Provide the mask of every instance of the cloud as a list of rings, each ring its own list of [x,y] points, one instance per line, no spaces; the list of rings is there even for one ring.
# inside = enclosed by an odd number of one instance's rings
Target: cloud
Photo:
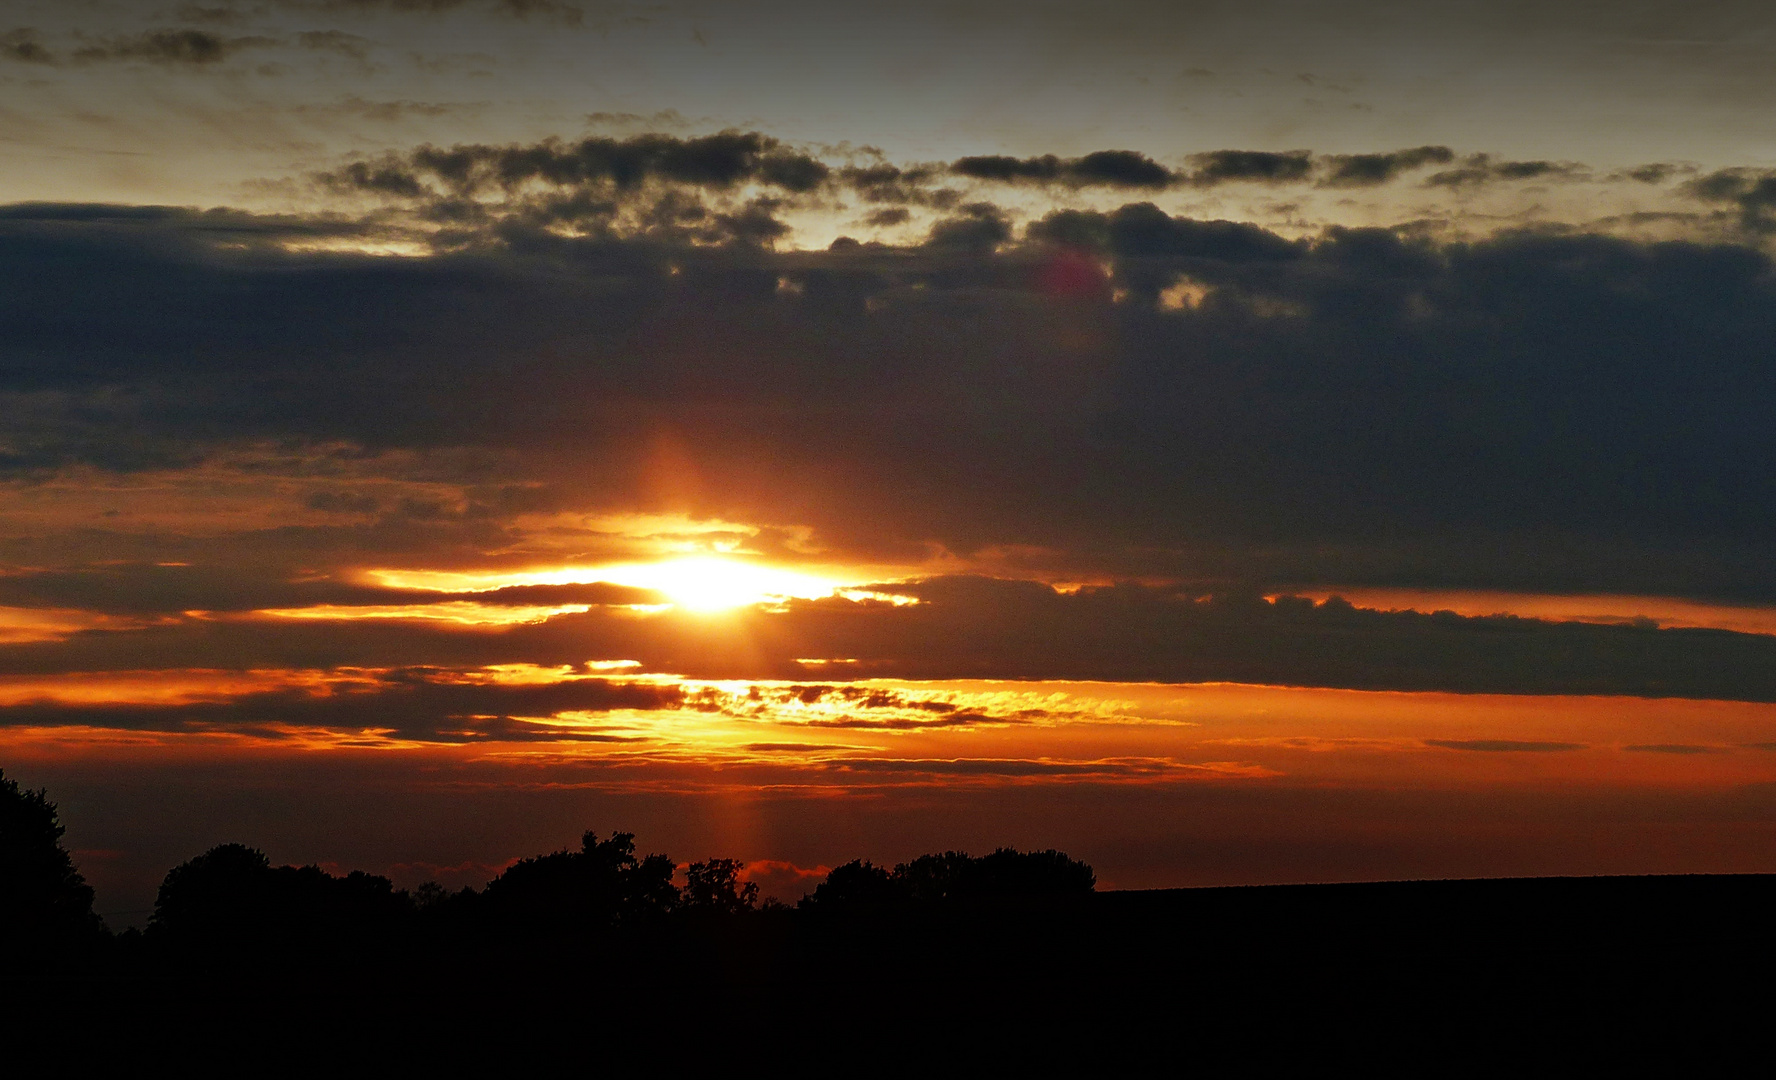
[[[53,53],[42,44],[39,33],[33,28],[19,28],[0,33],[0,58],[23,63],[48,64],[54,63],[56,59]]]
[[[1307,180],[1315,165],[1310,151],[1275,152],[1236,150],[1221,150],[1190,155],[1191,170],[1173,170],[1136,151],[1107,149],[1071,159],[1048,155],[1023,158],[1001,155],[982,155],[959,158],[948,167],[953,174],[985,182],[1053,185],[1076,189],[1092,187],[1157,191],[1180,186],[1210,187],[1225,183],[1252,182],[1275,184]],[[1358,159],[1383,158],[1389,155],[1366,155],[1333,159],[1353,174],[1371,166]],[[1421,151],[1401,151],[1400,156],[1439,151],[1443,148],[1425,148]]]
[[[728,131],[713,135],[685,138],[651,133],[620,139],[594,135],[571,143],[553,139],[530,145],[495,146],[463,143],[449,148],[424,146],[408,154],[383,157],[371,165],[378,175],[399,173],[408,187],[396,192],[386,183],[368,185],[377,193],[407,193],[440,188],[456,196],[515,190],[532,181],[559,188],[592,187],[631,190],[652,181],[725,191],[750,181],[792,192],[812,191],[826,181],[832,169],[812,156],[785,148],[778,140],[755,132]],[[363,170],[348,167],[318,176],[322,183],[339,191],[365,187]]]
[[[366,59],[374,43],[363,37],[337,30],[305,31],[296,35],[295,41],[303,49],[335,52],[347,57],[360,60]]]
[[[420,226],[384,214],[275,217],[158,207],[33,205],[0,208],[0,282],[9,301],[1,352],[0,469],[40,516],[0,534],[8,564],[74,571],[77,559],[233,564],[278,579],[370,566],[472,566],[485,559],[566,557],[575,541],[496,492],[543,492],[556,513],[651,509],[800,530],[837,560],[916,563],[932,557],[1054,580],[1177,580],[1217,592],[1332,586],[1654,594],[1759,604],[1776,600],[1767,538],[1776,527],[1768,343],[1776,334],[1776,282],[1768,255],[1741,242],[1642,242],[1581,231],[1517,231],[1451,243],[1403,230],[1331,230],[1304,237],[1170,213],[1153,203],[1048,212],[1020,231],[995,203],[952,209],[912,244],[769,251],[791,191],[759,186],[780,143],[651,139],[515,149],[514,177],[566,174],[564,189],[533,178],[508,197],[503,150],[391,159],[388,179],[366,171],[353,186],[416,182],[425,208],[446,208],[457,182],[476,194],[453,224]],[[259,446],[280,447],[226,498],[191,496],[210,509],[284,490],[287,513],[242,515],[201,535],[96,500],[124,477],[152,471],[201,479],[208,464]],[[396,486],[322,505],[306,476],[392,455],[420,458],[453,495]],[[1062,295],[1051,289],[1057,259],[1081,259],[1103,288]],[[585,198],[573,230],[548,196]],[[405,259],[351,251],[400,243]],[[1183,280],[1197,302],[1167,303]]]
[[[1721,752],[1721,748],[1701,745],[1685,744],[1639,744],[1623,746],[1624,751],[1681,755],[1695,755]]]
[[[138,731],[240,733],[267,738],[292,738],[305,731],[374,732],[378,737],[443,742],[494,740],[636,741],[635,732],[602,729],[590,724],[568,726],[527,723],[514,717],[546,718],[567,712],[676,709],[684,703],[684,692],[675,685],[585,679],[521,685],[465,681],[457,674],[432,667],[361,673],[314,687],[267,690],[170,703],[146,702],[99,703],[48,699],[8,704],[0,724],[16,727],[95,727]]]
[[[1126,150],[1097,151],[1074,159],[1049,155],[1022,159],[1001,155],[972,156],[958,159],[949,166],[951,172],[971,179],[1012,183],[1058,184],[1073,188],[1098,187],[1133,189],[1164,189],[1178,181],[1175,173],[1142,154]]]
[[[1541,160],[1519,161],[1497,160],[1491,155],[1482,153],[1468,156],[1459,168],[1434,173],[1424,181],[1427,186],[1459,188],[1490,183],[1530,180],[1570,180],[1586,176],[1586,169],[1574,163]]]
[[[1446,164],[1454,160],[1454,152],[1446,146],[1423,146],[1386,153],[1330,155],[1322,159],[1325,175],[1320,183],[1330,187],[1363,187],[1380,185],[1393,180],[1403,173],[1433,164]]]
[[[926,242],[928,249],[968,253],[989,253],[1012,239],[1012,227],[1008,215],[992,203],[978,202],[959,207],[960,212],[935,222],[930,229]]]
[[[585,233],[651,237],[707,244],[730,242],[767,245],[789,231],[776,215],[786,198],[809,195],[828,186],[834,171],[824,162],[756,132],[730,131],[691,138],[649,133],[619,139],[597,135],[570,142],[554,139],[528,145],[461,144],[446,148],[425,145],[407,154],[386,154],[317,173],[312,178],[324,191],[406,202],[426,220],[445,226],[452,236],[501,221],[529,229],[569,227]],[[733,203],[748,188],[772,191]]]
[[[1272,184],[1305,180],[1314,168],[1310,151],[1271,152],[1236,150],[1222,150],[1192,155],[1189,160],[1196,169],[1189,175],[1188,182],[1195,186],[1204,187],[1233,182],[1254,182]]]
[[[1766,635],[1356,609],[1340,602],[1208,596],[1127,585],[1060,593],[1038,582],[946,577],[894,586],[922,600],[911,607],[834,598],[731,613],[716,621],[689,611],[642,615],[609,605],[522,625],[491,625],[479,630],[415,621],[166,617],[129,629],[92,630],[0,650],[0,673],[25,674],[207,666],[232,669],[540,665],[580,670],[588,657],[629,657],[641,670],[704,679],[782,679],[785,684],[752,697],[715,693],[689,695],[684,706],[742,716],[790,713],[793,723],[837,729],[892,730],[1051,722],[1066,709],[1040,702],[988,703],[942,694],[807,682],[799,656],[844,655],[846,678],[1099,680],[1114,682],[1229,683],[1465,693],[1597,695],[1776,701],[1776,639]]]
[[[868,202],[903,205],[924,205],[945,206],[954,202],[955,193],[945,190],[933,190],[931,186],[942,173],[937,167],[925,166],[900,167],[886,162],[875,162],[864,166],[846,165],[838,169],[835,175],[839,183]]]
[[[1582,750],[1587,748],[1584,744],[1557,742],[1509,740],[1432,740],[1425,740],[1425,745],[1447,749],[1490,753],[1547,752],[1560,752]]]
[[[1710,203],[1722,203],[1738,208],[1742,228],[1754,234],[1776,233],[1776,170],[1730,168],[1715,171],[1684,184],[1684,190],[1693,197]]]
[[[521,19],[540,18],[576,27],[583,22],[584,13],[579,5],[561,0],[274,0],[278,7],[294,11],[337,13],[370,13],[382,11],[414,15],[439,15],[466,9]]]
[[[522,607],[561,605],[629,606],[661,603],[662,597],[653,591],[606,583],[514,586],[466,594],[414,589],[383,588],[347,581],[319,579],[282,580],[262,566],[167,566],[126,563],[59,571],[13,573],[0,577],[0,606],[65,607],[109,614],[172,614],[192,610],[220,613],[275,609],[294,609],[323,605],[348,609],[355,607],[416,606],[468,599],[483,605]]]
[[[70,54],[73,61],[81,63],[138,60],[167,65],[204,66],[216,64],[243,50],[269,47],[278,43],[275,39],[261,36],[226,37],[199,29],[183,28],[150,30],[135,34],[103,38],[94,44],[77,48]]]

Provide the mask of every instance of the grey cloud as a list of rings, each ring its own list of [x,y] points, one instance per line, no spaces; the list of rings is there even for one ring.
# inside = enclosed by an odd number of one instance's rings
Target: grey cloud
[[[1729,168],[1715,171],[1684,184],[1684,190],[1693,197],[1708,202],[1723,203],[1736,207],[1739,212],[1741,225],[1750,232],[1761,234],[1776,231],[1776,170]]]
[[[202,22],[231,23],[239,21],[244,17],[240,8],[225,5],[207,6],[200,4],[188,4],[178,8],[175,13],[178,19],[185,22]]]
[[[1205,187],[1237,182],[1282,183],[1306,180],[1313,170],[1313,156],[1309,151],[1269,152],[1264,151],[1222,150],[1190,155],[1191,171],[1171,170],[1139,152],[1109,149],[1070,159],[1050,155],[1022,158],[1000,155],[963,157],[950,165],[951,173],[988,182],[1058,185],[1073,188],[1098,187],[1157,190],[1184,185]],[[1366,166],[1359,162],[1348,167],[1359,171]]]
[[[537,17],[576,26],[583,22],[584,13],[579,5],[561,0],[273,0],[279,7],[297,11],[343,13],[368,13],[380,11],[422,15],[438,15],[466,9],[523,19]]]
[[[1196,170],[1189,175],[1188,182],[1196,186],[1212,186],[1224,183],[1239,182],[1280,183],[1304,180],[1310,175],[1313,165],[1311,153],[1307,151],[1271,152],[1235,150],[1221,150],[1192,155],[1189,159]]]
[[[133,207],[21,206],[0,209],[4,468],[21,481],[76,463],[122,470],[179,466],[239,442],[481,454],[511,479],[547,481],[563,506],[606,507],[641,497],[651,448],[665,431],[694,475],[680,510],[714,518],[807,525],[834,551],[869,559],[923,559],[934,544],[965,557],[1019,543],[1074,579],[1134,577],[1285,589],[1316,585],[1656,594],[1757,603],[1775,600],[1771,339],[1776,336],[1776,281],[1765,253],[1734,243],[1642,243],[1601,235],[1520,232],[1453,244],[1381,230],[1337,230],[1293,240],[1245,223],[1192,220],[1147,204],[1045,215],[1018,242],[1003,212],[986,205],[951,215],[925,244],[772,252],[759,243],[700,247],[695,236],[769,235],[773,207],[701,201],[698,189],[647,187],[630,206],[638,233],[561,238],[520,219],[458,221],[435,254],[410,260],[285,250],[291,244],[385,237],[386,223]],[[224,548],[324,566],[421,558],[428,542],[459,565],[509,544],[498,514],[398,519],[240,536]],[[1060,299],[1048,287],[1064,248],[1084,248],[1105,289]],[[68,553],[151,543],[108,525],[56,541]],[[202,558],[198,541],[164,536],[151,560]],[[17,542],[6,549],[25,566],[73,556]],[[1161,297],[1182,281],[1198,302],[1168,308]]]
[[[459,145],[447,149],[425,146],[405,156],[382,159],[387,168],[404,168],[416,179],[429,179],[458,194],[510,189],[533,180],[555,185],[608,184],[620,189],[633,188],[654,179],[696,187],[726,189],[748,182],[759,182],[798,192],[811,190],[825,181],[831,169],[812,157],[783,147],[777,139],[751,132],[732,131],[690,138],[648,134],[622,139],[595,136],[568,143],[553,139],[528,146]]]
[[[1637,182],[1652,185],[1661,184],[1675,176],[1696,172],[1693,166],[1666,162],[1655,162],[1629,169],[1623,175]]]
[[[940,175],[938,168],[921,166],[901,167],[883,161],[865,166],[848,165],[839,169],[836,175],[839,182],[868,202],[916,205],[941,205],[951,200],[953,193],[932,190],[931,186]]]
[[[1360,187],[1384,184],[1406,172],[1433,164],[1446,164],[1454,160],[1454,152],[1446,146],[1424,146],[1388,153],[1330,155],[1322,159],[1325,173],[1322,184],[1333,187]]]
[[[1098,249],[1129,259],[1206,260],[1241,263],[1253,261],[1295,260],[1308,252],[1306,245],[1289,241],[1255,225],[1225,221],[1204,221],[1170,216],[1151,203],[1128,204],[1110,213],[1070,210],[1053,211],[1026,229],[1031,240]]]
[[[927,247],[938,250],[973,253],[987,253],[1010,241],[1012,234],[1010,219],[1005,212],[993,204],[981,202],[964,205],[958,214],[940,220],[931,227],[926,243]]]
[[[950,172],[973,179],[1013,183],[1036,183],[1057,184],[1077,188],[1098,186],[1115,188],[1162,189],[1174,184],[1178,178],[1172,171],[1140,153],[1126,150],[1097,151],[1077,158],[1061,158],[1051,155],[1022,159],[1001,155],[964,157],[951,164]]]
[[[1569,162],[1556,162],[1543,160],[1521,161],[1501,161],[1488,154],[1469,155],[1458,168],[1433,174],[1424,181],[1427,186],[1450,187],[1464,187],[1496,182],[1531,180],[1568,180],[1582,177],[1587,174],[1583,167]]]
[[[0,58],[24,63],[49,64],[56,62],[56,56],[42,44],[39,33],[31,28],[19,28],[0,33]]]
[[[275,39],[261,36],[226,37],[203,30],[186,28],[150,30],[137,34],[104,38],[93,44],[74,49],[70,57],[77,62],[95,62],[141,60],[159,64],[201,66],[216,64],[243,50],[269,47],[278,43]]]
[[[335,52],[353,59],[364,60],[375,43],[360,36],[336,30],[300,32],[295,39],[297,44],[304,49]]]

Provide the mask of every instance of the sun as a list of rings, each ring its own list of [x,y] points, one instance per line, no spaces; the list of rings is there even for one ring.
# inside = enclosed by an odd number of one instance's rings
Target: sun
[[[700,612],[719,612],[760,604],[780,603],[789,599],[819,599],[844,589],[846,582],[817,573],[776,567],[732,556],[714,555],[690,555],[660,560],[499,573],[379,570],[370,572],[371,579],[387,587],[432,590],[462,594],[471,600],[474,594],[513,586],[574,584],[602,582],[659,592],[676,609]]]
[[[779,602],[793,598],[813,599],[828,596],[841,584],[815,575],[718,556],[694,556],[654,562],[621,564],[599,568],[598,580],[661,592],[678,608],[704,612],[722,611],[763,603]]]

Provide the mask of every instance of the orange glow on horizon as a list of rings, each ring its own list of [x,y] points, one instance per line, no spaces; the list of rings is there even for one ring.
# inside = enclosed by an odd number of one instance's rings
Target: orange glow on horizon
[[[244,757],[284,753],[397,752],[459,760],[592,769],[583,782],[643,789],[846,791],[931,786],[1017,786],[1076,782],[1145,787],[1183,783],[1281,783],[1402,790],[1558,790],[1573,784],[1704,791],[1776,783],[1776,704],[1693,700],[1352,691],[1227,684],[864,680],[819,684],[607,674],[627,662],[602,661],[577,667],[505,665],[428,675],[428,684],[522,688],[579,683],[662,688],[657,706],[521,708],[493,716],[441,716],[435,734],[388,729],[377,698],[414,686],[410,675],[375,669],[123,672],[82,677],[0,677],[0,705],[79,708],[242,703],[238,719],[211,713],[201,723],[170,715],[174,727],[94,727],[95,715],[69,712],[66,727],[31,722],[0,731],[0,748],[14,759],[51,760],[190,753]],[[251,697],[275,692],[291,700],[360,704],[348,715],[362,717],[363,727],[322,727],[299,717],[257,719]]]

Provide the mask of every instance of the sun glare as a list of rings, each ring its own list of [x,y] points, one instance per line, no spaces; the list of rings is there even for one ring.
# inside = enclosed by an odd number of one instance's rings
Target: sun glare
[[[655,590],[667,596],[678,607],[698,611],[718,611],[794,598],[812,599],[831,595],[841,584],[814,575],[719,557],[689,557],[658,562],[623,564],[599,568],[598,579],[621,585]]]
[[[789,599],[820,599],[850,588],[858,580],[871,580],[872,569],[860,576],[837,577],[829,567],[818,571],[789,569],[722,555],[695,555],[659,560],[493,573],[414,570],[373,570],[366,576],[385,587],[463,594],[465,600],[473,600],[474,594],[516,586],[563,585],[602,582],[658,592],[675,608],[713,613],[756,604],[779,603]],[[867,597],[890,599],[870,592]],[[903,598],[892,598],[896,603],[909,602]]]

